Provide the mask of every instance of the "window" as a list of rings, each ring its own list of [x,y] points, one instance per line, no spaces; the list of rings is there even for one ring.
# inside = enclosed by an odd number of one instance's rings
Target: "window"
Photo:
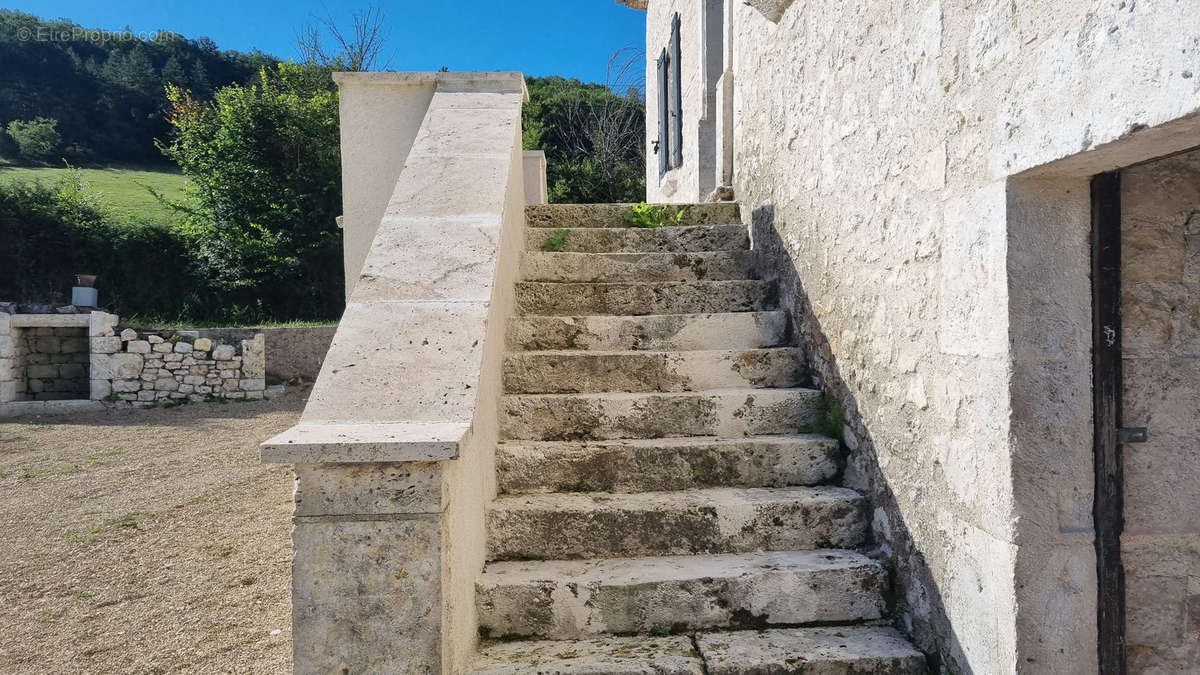
[[[681,166],[683,161],[682,148],[681,76],[680,57],[680,14],[675,14],[672,20],[672,27],[670,41],[667,48],[663,49],[657,61],[658,88],[659,138],[655,150],[658,155],[660,177],[671,169]]]

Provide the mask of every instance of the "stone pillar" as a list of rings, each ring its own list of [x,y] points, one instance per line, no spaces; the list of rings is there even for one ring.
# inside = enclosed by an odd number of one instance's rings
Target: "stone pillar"
[[[119,365],[112,362],[113,355],[122,350],[122,342],[120,337],[116,335],[115,328],[119,320],[119,316],[94,310],[88,317],[89,376],[90,380],[89,395],[90,400],[103,400],[112,394],[113,371]],[[140,373],[142,357],[137,356],[137,369]]]
[[[15,338],[11,324],[11,313],[0,313],[0,403],[16,401],[18,388],[17,378],[15,370],[16,364],[16,345]]]
[[[529,205],[546,204],[548,200],[547,175],[547,161],[544,151],[538,150],[534,151],[523,151],[523,172],[525,203]]]
[[[296,484],[293,541],[294,548],[292,593],[294,674],[299,675],[333,673],[435,673],[441,671],[442,592],[442,470],[437,462],[405,462],[401,463],[295,464]]]

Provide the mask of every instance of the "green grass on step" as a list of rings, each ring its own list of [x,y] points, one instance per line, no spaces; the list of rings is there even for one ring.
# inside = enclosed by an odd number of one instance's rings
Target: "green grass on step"
[[[170,199],[181,199],[187,179],[180,173],[165,167],[153,167],[115,166],[100,168],[80,168],[83,179],[92,190],[102,195],[103,201],[119,219],[147,222],[168,223],[177,217],[173,211],[159,203],[147,188],[152,188]],[[39,181],[49,185],[56,183],[68,170],[64,167],[29,167],[0,164],[0,181],[14,180]]]

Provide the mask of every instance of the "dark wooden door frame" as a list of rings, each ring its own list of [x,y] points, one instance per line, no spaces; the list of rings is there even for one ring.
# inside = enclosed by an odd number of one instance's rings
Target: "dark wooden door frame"
[[[1123,525],[1123,485],[1122,450],[1118,436],[1122,413],[1121,324],[1121,281],[1120,176],[1119,171],[1095,175],[1091,180],[1092,242],[1093,374],[1094,450],[1095,490],[1093,511],[1098,585],[1098,642],[1099,672],[1103,675],[1118,675],[1125,672],[1125,594],[1120,542]]]

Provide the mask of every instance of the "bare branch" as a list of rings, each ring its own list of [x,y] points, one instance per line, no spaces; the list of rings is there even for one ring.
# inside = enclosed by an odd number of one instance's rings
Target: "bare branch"
[[[304,59],[308,62],[345,71],[366,71],[375,69],[377,65],[386,67],[389,63],[378,64],[380,54],[389,34],[384,28],[385,17],[382,8],[371,6],[364,10],[353,12],[350,33],[345,32],[331,16],[320,18],[306,25],[297,35],[297,42]],[[333,47],[326,47],[326,39],[332,42]]]

